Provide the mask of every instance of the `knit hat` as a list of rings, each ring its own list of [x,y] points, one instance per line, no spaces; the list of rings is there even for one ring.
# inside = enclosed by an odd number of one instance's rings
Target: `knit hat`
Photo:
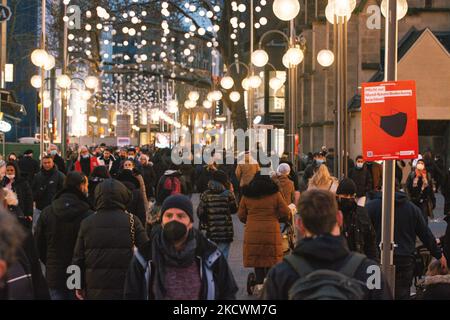
[[[29,149],[25,151],[24,154],[24,155],[28,155],[33,154],[33,151],[30,149]]]
[[[291,169],[290,168],[289,164],[285,163],[281,163],[278,167],[277,169],[277,173],[279,174],[283,174],[287,175],[289,174]]]
[[[356,186],[353,180],[348,178],[345,178],[341,180],[338,187],[336,191],[336,194],[341,195],[352,195],[356,194]]]
[[[190,218],[191,222],[194,222],[193,206],[191,201],[187,196],[179,194],[174,195],[170,196],[169,197],[165,199],[161,207],[161,218],[165,212],[166,211],[173,208],[179,209],[184,211]]]

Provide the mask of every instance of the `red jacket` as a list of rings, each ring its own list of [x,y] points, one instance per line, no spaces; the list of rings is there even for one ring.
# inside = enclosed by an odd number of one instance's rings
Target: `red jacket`
[[[92,172],[96,166],[100,166],[99,165],[97,158],[93,156],[90,156],[90,173],[92,173]],[[79,172],[83,172],[82,171],[80,160],[77,160],[75,164],[75,171]]]

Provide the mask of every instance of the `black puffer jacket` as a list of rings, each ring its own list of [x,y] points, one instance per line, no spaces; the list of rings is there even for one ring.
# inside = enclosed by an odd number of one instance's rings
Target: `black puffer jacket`
[[[27,156],[24,156],[23,158],[19,160],[18,165],[21,172],[21,174],[22,178],[26,179],[29,183],[31,185],[35,175],[39,172],[39,162],[31,157]]]
[[[364,207],[358,206],[355,204],[354,209],[349,212],[343,212],[344,220],[343,233],[347,241],[350,250],[364,254],[370,259],[375,261],[379,261],[375,230],[369,217],[367,211]]]
[[[132,233],[129,215],[125,213],[126,205],[131,200],[131,192],[121,183],[113,179],[107,179],[96,188],[95,197],[95,205],[97,212],[84,220],[81,225],[74,254],[73,264],[80,266],[82,277],[81,287],[85,289],[86,299],[116,300],[123,298],[125,275],[133,255]],[[133,215],[135,228],[135,243],[138,248],[148,240],[142,225],[137,217]]]
[[[31,188],[27,180],[20,177],[16,177],[12,184],[12,189],[17,195],[18,201],[18,205],[22,211],[25,216],[33,216],[33,196]],[[2,187],[4,187],[8,184],[10,180],[5,176],[2,181]]]
[[[66,289],[67,268],[71,263],[78,233],[80,228],[81,221],[93,213],[87,199],[79,190],[73,189],[64,189],[56,195],[51,205],[47,207],[42,211],[41,216],[37,223],[35,236],[40,259],[46,266],[47,281],[50,288],[55,289]]]
[[[202,228],[206,229],[206,237],[211,240],[217,243],[228,243],[233,241],[234,234],[233,229],[233,223],[231,215],[237,212],[237,205],[235,197],[233,193],[225,188],[219,181],[211,180],[208,184],[208,188],[200,197],[200,203],[197,210],[197,214],[200,220]]]
[[[371,175],[369,171],[365,165],[364,167],[360,169],[356,167],[353,168],[349,170],[349,172],[348,177],[355,183],[357,190],[357,194],[356,192],[357,197],[361,197],[366,196],[367,193],[372,190],[372,186],[373,184]]]
[[[59,171],[56,166],[48,171],[41,169],[41,171],[35,175],[35,177],[33,181],[32,190],[34,200],[36,203],[36,209],[42,210],[49,205],[50,205],[53,198],[59,191],[63,189],[63,185],[65,177],[65,175]]]
[[[147,196],[148,198],[156,196],[155,195],[155,189],[157,181],[156,180],[156,174],[154,170],[153,165],[145,165],[147,166],[142,166],[140,170],[145,184]]]
[[[307,238],[300,241],[295,248],[293,254],[303,257],[313,269],[321,269],[340,270],[349,257],[350,252],[343,237],[338,237],[330,235],[323,235],[313,238]],[[287,300],[289,291],[292,286],[299,278],[297,272],[290,266],[288,262],[283,261],[271,269],[268,274],[266,279],[262,296],[263,300]],[[381,289],[366,290],[365,300],[391,300],[392,296],[389,288],[383,276],[380,281]],[[361,264],[354,274],[355,279],[359,280],[365,283],[372,274],[366,272],[370,266],[378,264],[374,261],[366,258]]]

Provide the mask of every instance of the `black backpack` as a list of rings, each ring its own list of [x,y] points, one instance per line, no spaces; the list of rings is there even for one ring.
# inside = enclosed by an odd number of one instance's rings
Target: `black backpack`
[[[289,300],[364,300],[367,291],[367,287],[365,283],[353,278],[354,274],[366,257],[357,253],[351,253],[343,267],[338,271],[327,269],[313,269],[304,258],[293,254],[287,256],[283,259],[299,274],[300,278],[293,284],[288,293]]]

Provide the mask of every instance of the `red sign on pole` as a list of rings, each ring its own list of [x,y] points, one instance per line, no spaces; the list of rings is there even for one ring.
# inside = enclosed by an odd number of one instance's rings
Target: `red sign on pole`
[[[392,81],[390,82],[366,83],[362,84],[361,109],[362,107],[362,136],[363,156],[366,161],[385,160],[410,159],[418,158],[418,132],[416,102],[416,90],[415,81]]]

